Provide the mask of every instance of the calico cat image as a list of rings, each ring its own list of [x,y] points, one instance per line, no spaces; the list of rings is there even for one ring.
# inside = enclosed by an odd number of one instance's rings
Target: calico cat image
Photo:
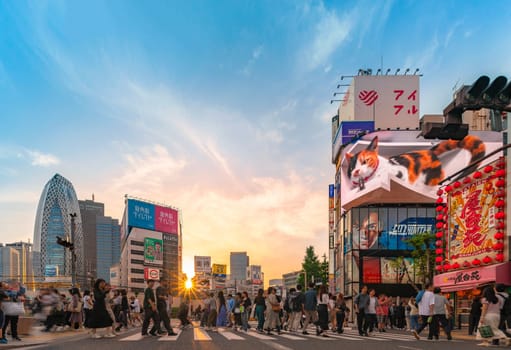
[[[436,186],[443,180],[445,176],[439,156],[447,152],[457,149],[465,149],[471,153],[471,157],[470,164],[484,157],[485,153],[485,146],[481,139],[473,135],[469,135],[461,140],[449,140],[443,141],[428,150],[421,150],[409,152],[398,155],[386,159],[378,155],[378,136],[374,137],[368,147],[354,155],[347,153],[346,158],[349,162],[347,174],[354,187],[359,187],[360,190],[364,189],[366,182],[375,177],[379,176],[381,172],[387,171],[391,174],[403,180],[407,180],[409,184],[422,184],[428,186]],[[460,177],[464,176],[474,169],[467,169]]]

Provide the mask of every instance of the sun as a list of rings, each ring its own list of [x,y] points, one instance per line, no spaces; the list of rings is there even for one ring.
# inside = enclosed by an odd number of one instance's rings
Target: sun
[[[185,288],[187,289],[191,289],[193,285],[192,281],[189,279],[185,282]]]

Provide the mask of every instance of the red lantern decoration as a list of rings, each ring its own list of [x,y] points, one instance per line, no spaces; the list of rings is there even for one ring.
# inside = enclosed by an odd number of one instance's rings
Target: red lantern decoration
[[[441,263],[443,261],[443,257],[439,256],[438,255],[435,259],[435,260],[437,263]]]
[[[504,179],[500,179],[496,181],[495,185],[498,187],[504,187],[505,185],[505,181]]]
[[[451,185],[447,185],[445,188],[445,190],[447,193],[451,192],[453,188],[452,187]]]
[[[482,173],[479,171],[475,171],[473,175],[474,179],[480,179],[482,177]]]
[[[437,192],[438,197],[439,196],[442,196],[443,192],[442,188],[441,190],[440,188]]]
[[[463,263],[463,267],[467,268],[471,266],[470,262],[466,261]]]
[[[436,238],[440,238],[439,239],[443,237],[443,232],[441,231],[439,231],[435,234]]]
[[[504,248],[504,244],[502,242],[498,242],[493,245],[493,249],[496,251],[499,251],[503,249]]]
[[[503,208],[505,205],[505,201],[501,199],[500,199],[495,202],[495,206],[498,208]]]
[[[448,263],[447,263],[443,265],[444,269],[445,271],[446,269],[446,271],[451,269],[451,265]]]
[[[503,198],[507,195],[506,194],[504,190],[500,190],[496,192],[496,196],[499,198]]]
[[[507,172],[503,169],[500,169],[495,172],[495,176],[499,177],[500,178],[504,177],[506,173]]]
[[[455,181],[453,185],[456,189],[460,187],[461,187],[461,182],[457,181],[456,182]]]
[[[439,229],[443,228],[444,224],[444,222],[437,222],[436,224],[436,228]]]
[[[489,264],[492,260],[489,256],[485,256],[482,261],[484,262],[482,263]]]
[[[495,259],[499,262],[503,262],[504,260],[504,254],[500,253],[497,253]]]
[[[456,269],[460,268],[460,264],[457,262],[454,263],[450,266],[454,269]]]
[[[504,233],[499,231],[500,232],[495,233],[494,237],[496,240],[500,240],[504,238]]]
[[[506,164],[505,165],[505,161],[501,160],[503,161],[500,161],[495,165],[499,168],[505,168]]]
[[[505,227],[505,226],[504,222],[500,221],[498,223],[497,221],[496,228],[500,230],[500,229],[504,229]]]
[[[495,218],[501,220],[499,219],[504,219],[505,217],[505,213],[501,211],[500,211],[495,214]]]
[[[481,261],[479,259],[475,259],[472,261],[472,265],[477,266],[481,265]]]
[[[443,215],[442,214],[438,214],[436,217],[437,222],[438,221],[442,221],[443,219]]]
[[[442,271],[442,266],[440,265],[438,265],[434,268],[438,271]]]
[[[436,207],[436,211],[439,212],[443,211],[443,209],[444,207],[440,205]]]
[[[437,247],[442,247],[443,243],[443,241],[441,240],[437,240],[435,244]]]
[[[443,249],[441,248],[437,248],[435,251],[435,252],[437,255],[441,255],[443,253]]]
[[[493,166],[489,165],[485,167],[484,170],[485,173],[489,173],[493,170]]]
[[[442,204],[443,203],[443,199],[444,198],[441,197],[437,198],[436,203],[437,204]]]
[[[471,182],[471,178],[470,177],[466,177],[465,179],[464,177],[463,183],[466,184],[470,183]]]

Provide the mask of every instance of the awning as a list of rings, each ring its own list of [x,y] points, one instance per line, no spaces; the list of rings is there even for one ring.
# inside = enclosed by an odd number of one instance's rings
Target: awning
[[[510,261],[505,263],[492,265],[459,270],[445,273],[434,276],[434,286],[441,288],[442,292],[449,292],[472,289],[491,283],[502,283],[506,285],[511,285],[511,265]]]

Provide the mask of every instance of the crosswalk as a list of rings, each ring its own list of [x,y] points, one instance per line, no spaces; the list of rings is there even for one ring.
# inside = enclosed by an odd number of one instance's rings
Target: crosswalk
[[[182,336],[183,332],[193,332],[193,340],[201,342],[213,342],[217,339],[225,339],[229,341],[246,341],[252,339],[263,341],[276,341],[280,340],[295,341],[306,341],[312,339],[322,341],[347,341],[360,342],[364,341],[375,342],[389,342],[393,341],[416,342],[417,340],[413,337],[411,333],[375,333],[369,336],[360,336],[357,330],[352,330],[348,329],[342,334],[335,333],[330,331],[326,332],[327,337],[319,336],[315,335],[315,329],[312,327],[308,330],[310,334],[302,334],[302,332],[290,332],[284,331],[279,334],[274,332],[270,335],[257,332],[252,328],[246,332],[220,328],[214,331],[207,331],[199,326],[192,329],[182,330],[176,330],[178,336],[165,336],[154,338],[157,342],[177,342]],[[123,342],[135,342],[140,341],[145,337],[138,333],[131,335],[118,337],[117,340]],[[463,340],[453,340],[450,342],[460,342]],[[439,341],[448,341],[443,339]]]

